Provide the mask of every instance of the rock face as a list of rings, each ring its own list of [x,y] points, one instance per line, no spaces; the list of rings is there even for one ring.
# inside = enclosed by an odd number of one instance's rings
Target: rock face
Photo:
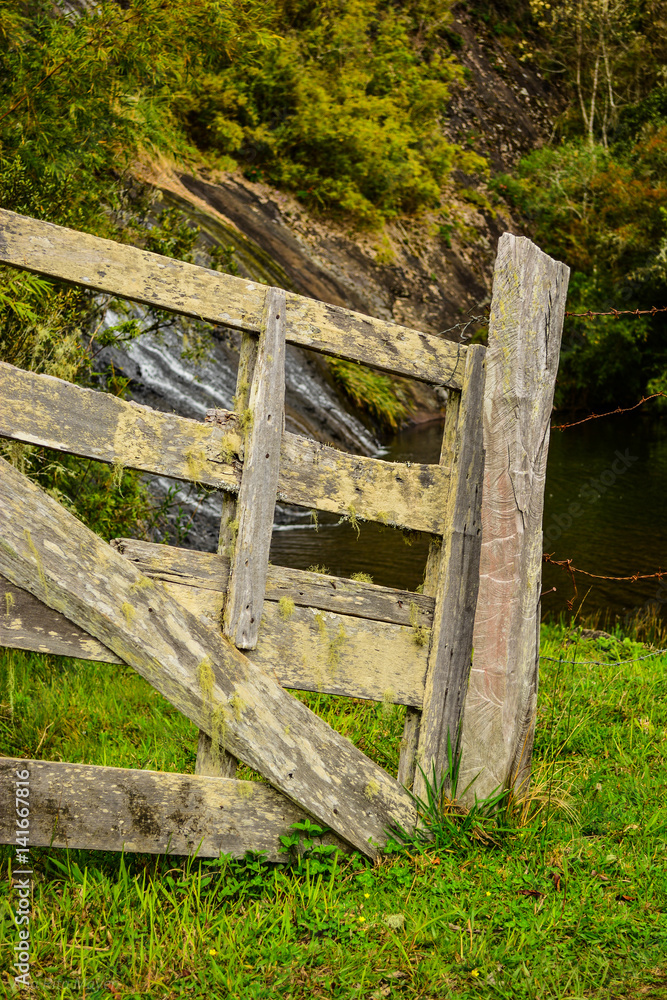
[[[472,142],[476,150],[487,158],[494,172],[510,170],[522,155],[542,145],[551,134],[555,118],[565,105],[563,95],[548,85],[534,67],[520,61],[487,29],[459,5],[457,18],[452,25],[452,29],[462,42],[457,55],[466,75],[466,86],[455,91],[450,105],[446,130],[451,139],[460,143]]]

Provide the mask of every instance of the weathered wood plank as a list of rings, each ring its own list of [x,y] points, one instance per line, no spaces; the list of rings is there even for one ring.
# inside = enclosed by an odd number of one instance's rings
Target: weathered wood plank
[[[110,650],[61,614],[45,605],[24,589],[16,587],[5,578],[0,576],[0,646],[17,649],[67,656],[94,661],[118,663],[124,662]]]
[[[412,789],[415,775],[421,717],[421,710],[411,706],[407,706],[400,749],[397,779],[401,785],[407,789]]]
[[[43,222],[0,209],[0,262],[155,306],[254,333],[260,330],[266,288],[256,283]],[[466,347],[409,329],[290,293],[287,298],[287,342],[349,359],[399,375],[454,388],[460,388],[464,367]]]
[[[288,342],[336,356],[344,357],[398,375],[403,375],[432,384],[459,389],[462,383],[467,347],[382,320],[288,292],[287,299],[288,316],[287,337]]]
[[[241,339],[235,396],[233,402],[236,413],[243,413],[249,406],[250,389],[257,353],[257,339],[245,332]],[[237,526],[237,497],[228,491],[223,491],[219,538],[217,548],[218,554],[231,558],[236,538]],[[228,419],[228,411],[207,410],[205,419],[207,423],[221,423],[223,428]]]
[[[547,256],[528,240],[505,233],[500,240],[495,269],[487,355],[484,412],[484,444],[486,451],[482,514],[483,537],[479,591],[474,634],[474,658],[462,732],[461,784],[463,788],[479,773],[470,793],[483,799],[499,787],[524,785],[529,777],[537,694],[540,608],[543,503],[550,420],[564,314],[569,268]]]
[[[453,753],[457,753],[461,721],[471,665],[473,628],[479,581],[479,557],[481,545],[481,499],[484,458],[482,434],[482,411],[484,387],[484,352],[471,347],[467,356],[466,370],[459,406],[448,514],[448,531],[444,534],[437,587],[433,629],[417,753],[418,768],[413,785],[415,795],[423,800],[427,798],[426,781],[442,775],[447,767],[448,741]]]
[[[251,661],[273,675],[283,687],[358,698],[380,702],[418,706],[422,704],[426,670],[429,633],[426,629],[418,633],[412,628],[302,607],[287,607],[266,601],[256,649],[244,651]],[[165,582],[165,590],[202,621],[214,629],[220,618],[222,595],[209,590],[201,590]]]
[[[293,503],[391,525],[401,526],[409,522],[414,529],[442,535],[445,523],[446,500],[449,488],[449,467],[392,463],[349,454],[299,436],[286,434],[283,440],[279,489]]]
[[[250,659],[267,670],[274,664],[284,687],[362,698],[383,703],[421,706],[424,692],[429,634],[425,631],[418,635],[413,628],[298,607],[287,619],[279,605],[267,602],[261,624],[259,646],[248,654]]]
[[[430,596],[308,571],[279,566],[268,565],[266,601],[278,601],[283,597],[299,606],[308,607],[403,625],[431,627],[434,609],[434,598]],[[228,576],[228,560],[224,556],[148,542],[139,539],[119,538],[110,543],[144,573],[152,578],[202,589],[226,590]]]
[[[420,708],[408,706],[405,713],[404,728],[400,752],[397,779],[407,789],[412,789],[417,765],[417,757],[422,712]],[[431,602],[435,600],[431,595],[436,595],[442,557],[442,538],[433,538],[430,544],[424,575],[423,591],[425,597]],[[460,393],[450,396],[447,406],[445,426],[442,441],[440,462],[450,464],[452,451],[455,441],[460,402]]]
[[[205,775],[231,778],[235,776],[238,764],[236,758],[225,750],[213,746],[211,738],[205,731],[199,731],[195,773]],[[247,409],[249,401],[249,393],[257,352],[257,340],[250,334],[242,333],[234,405],[237,412],[242,413]],[[231,558],[233,553],[237,527],[237,500],[234,494],[224,490],[222,494],[222,505],[219,535],[217,549],[218,553]],[[207,411],[206,422],[218,422],[216,410]],[[223,427],[227,417],[225,412]],[[226,576],[223,590],[226,585]]]
[[[274,602],[266,602],[256,649],[247,652],[251,660],[275,676],[283,687],[418,707],[422,705],[427,660],[428,632],[403,626],[327,612],[311,607],[286,608]],[[0,645],[107,662],[123,662],[106,647],[25,591],[19,589],[0,578],[0,599],[6,603],[10,593],[11,612],[0,615]],[[218,632],[224,598],[222,591],[171,583],[164,583],[165,590],[206,627]],[[210,742],[202,742],[201,749],[207,761],[224,762],[224,755],[211,751]]]
[[[226,413],[226,425],[203,423],[122,400],[111,394],[83,388],[53,377],[24,371],[0,362],[0,436],[47,447],[116,465],[187,481],[195,481],[223,489],[238,490],[241,465],[234,462],[243,446],[235,414]]]
[[[235,414],[225,410],[212,411],[207,423],[164,413],[48,376],[29,373],[0,362],[0,437],[36,444],[121,466],[237,492],[241,481],[243,444]],[[331,512],[439,534],[443,531],[449,476],[448,468],[387,462],[362,456],[355,456],[287,432],[282,436],[278,497],[284,501]]]
[[[26,590],[79,625],[133,667],[182,712],[228,750],[264,776],[274,786],[348,842],[373,858],[393,821],[412,829],[417,817],[408,795],[395,780],[279,686],[276,681],[170,597],[158,582],[150,580],[4,460],[0,464],[0,572],[15,585]]]
[[[237,506],[238,533],[230,561],[230,576],[224,611],[224,633],[241,649],[254,649],[257,642],[264,601],[280,466],[280,451],[284,428],[285,375],[285,291],[273,287],[268,292],[249,399],[248,420],[244,448],[244,465]]]
[[[30,772],[30,845],[210,857],[222,854],[243,857],[247,851],[264,853],[268,860],[280,860],[280,836],[288,834],[291,824],[305,820],[306,814],[288,799],[264,783],[160,772],[15,758],[0,758],[0,800],[6,805],[14,800],[16,770]],[[16,834],[14,810],[6,807],[0,813],[0,843],[15,843]],[[324,840],[347,851],[347,845],[329,834]]]

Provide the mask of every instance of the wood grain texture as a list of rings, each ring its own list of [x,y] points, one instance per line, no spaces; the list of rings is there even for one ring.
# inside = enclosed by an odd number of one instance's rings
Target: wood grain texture
[[[422,713],[420,708],[408,706],[405,713],[404,728],[401,743],[397,779],[407,789],[412,790],[417,766],[417,756]],[[440,464],[450,467],[456,439],[460,401],[460,393],[451,393],[447,404],[444,431],[441,445]],[[432,538],[429,548],[424,575],[423,594],[433,605],[439,578],[442,559],[442,538]]]
[[[393,821],[412,829],[417,818],[407,792],[390,776],[288,693],[270,676],[170,597],[159,583],[148,578],[4,460],[0,464],[0,572],[16,586],[21,587],[86,630],[135,669],[189,719],[304,809],[366,855],[375,857]]]
[[[286,616],[277,603],[266,601],[257,649],[248,652],[249,658],[274,676],[283,687],[421,707],[423,697],[428,645],[416,645],[414,628],[317,610],[313,607],[297,607]],[[63,616],[47,607],[30,594],[13,586],[0,577],[0,598],[4,610],[10,593],[10,611],[0,615],[0,645],[106,662],[123,662],[113,652]],[[165,582],[165,591],[196,617],[200,624],[218,634],[225,593],[218,590],[191,586],[186,583]],[[214,760],[223,765],[225,756],[211,749],[210,739],[199,744],[207,760],[206,769],[196,773],[210,773],[209,764]]]
[[[421,709],[407,706],[400,749],[397,779],[401,785],[407,789],[412,789],[415,775],[421,718]]]
[[[230,575],[224,611],[224,633],[238,648],[247,650],[256,648],[263,607],[280,467],[280,451],[284,428],[285,372],[285,291],[272,287],[267,294],[248,406],[249,421],[244,444],[244,465],[237,506],[238,532],[230,561]]]
[[[444,536],[435,599],[434,622],[426,681],[417,755],[418,766],[413,785],[415,796],[427,801],[426,780],[431,780],[434,773],[439,778],[447,768],[448,744],[453,753],[457,752],[461,722],[471,664],[473,628],[479,581],[479,562],[481,543],[481,508],[484,462],[482,416],[484,385],[484,351],[471,347],[467,356],[466,371],[459,404],[448,514],[449,529]]]
[[[284,596],[297,605],[398,624],[432,627],[434,599],[426,595],[319,573],[279,566],[268,565],[266,601],[278,601]],[[204,589],[225,590],[228,576],[228,561],[224,556],[128,538],[113,539],[111,544],[144,573],[152,578]]]
[[[237,492],[241,483],[243,443],[236,414],[223,410],[210,411],[204,423],[118,399],[113,395],[79,387],[59,379],[24,371],[0,362],[0,437],[36,444],[121,466]],[[282,436],[278,498],[287,502],[369,520],[436,533],[443,531],[449,476],[449,468],[388,462],[349,454],[288,432]]]
[[[428,632],[424,637],[424,645],[417,644],[413,628],[299,607],[286,619],[277,604],[267,602],[261,624],[259,642],[256,649],[248,653],[250,659],[268,671],[274,664],[281,683],[288,688],[356,697],[384,703],[422,706],[427,662]]]
[[[235,395],[233,402],[236,413],[243,413],[249,406],[250,389],[257,355],[257,339],[250,334],[244,333],[241,338]],[[230,559],[233,553],[237,530],[237,496],[225,490],[222,497],[222,506],[219,537],[217,549],[218,553]],[[206,411],[205,423],[219,423],[224,427],[229,419],[229,411],[212,409]]]
[[[204,731],[199,732],[195,773],[204,775],[231,778],[235,776],[238,764],[237,759],[223,748],[214,747],[210,736]],[[234,403],[236,411],[240,413],[248,408],[251,381],[257,354],[257,340],[250,334],[242,333]],[[229,491],[223,491],[222,496],[221,517],[217,550],[219,554],[227,556],[229,561],[233,554],[238,524],[237,517],[237,497]],[[218,413],[214,410],[209,410],[205,418],[206,422],[218,423]],[[222,589],[226,588],[228,573],[223,583],[222,578],[218,582]],[[223,427],[229,417],[226,411],[222,421]],[[244,458],[244,448],[239,457]]]
[[[394,463],[352,455],[296,435],[286,434],[283,440],[279,488],[292,503],[395,526],[410,525],[413,529],[442,535],[446,522],[446,505],[449,486],[449,467]]]
[[[124,662],[110,650],[61,614],[45,605],[27,591],[15,586],[5,578],[0,576],[0,646],[103,662],[119,663]]]
[[[264,853],[268,860],[281,860],[279,836],[288,834],[291,824],[303,821],[307,815],[284,796],[260,782],[28,759],[0,758],[0,799],[5,805],[14,799],[16,770],[30,771],[30,847],[43,846],[209,857],[224,854],[242,858],[247,851]],[[0,810],[0,843],[13,844],[16,834],[13,809]],[[345,843],[330,835],[324,840],[347,851]]]
[[[484,798],[500,787],[524,784],[529,774],[536,705],[538,671],[543,503],[550,420],[559,353],[569,271],[566,266],[548,257],[527,239],[505,234],[500,240],[495,269],[487,354],[484,411],[484,443],[486,451],[482,515],[483,535],[479,593],[474,634],[474,659],[462,733],[461,783],[463,787],[481,771],[470,793]]]
[[[0,209],[0,262],[155,306],[254,333],[259,333],[267,289],[256,283],[9,212]],[[467,347],[429,335],[290,293],[287,298],[287,342],[434,384],[460,388]]]
[[[234,461],[242,447],[242,438],[235,415],[226,411],[226,423],[206,423],[162,412],[118,398],[114,395],[80,387],[54,377],[27,372],[0,362],[0,436],[43,446],[124,467],[236,491],[240,482],[241,464]]]

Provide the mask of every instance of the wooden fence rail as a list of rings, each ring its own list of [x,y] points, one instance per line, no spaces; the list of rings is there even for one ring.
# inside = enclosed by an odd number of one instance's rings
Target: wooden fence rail
[[[201,553],[124,538],[107,545],[9,463],[0,459],[0,586],[5,587],[0,642],[7,646],[132,666],[199,728],[196,775],[177,775],[41,761],[0,760],[0,795],[8,795],[16,766],[31,770],[33,844],[211,855],[259,850],[277,858],[281,833],[308,814],[330,829],[333,842],[375,856],[395,823],[410,830],[418,819],[409,789],[424,797],[426,776],[446,772],[448,742],[456,747],[463,723],[463,770],[481,770],[479,788],[516,781],[529,765],[534,702],[543,480],[567,271],[524,239],[503,236],[497,260],[489,348],[456,344],[281,291],[0,210],[0,262],[243,331],[235,411],[215,410],[201,423],[0,363],[0,437],[224,490],[218,552]],[[451,389],[439,465],[410,465],[351,455],[284,431],[284,350],[287,342]],[[268,564],[275,500],[428,533],[432,537],[422,595]],[[288,693],[287,687],[406,705],[406,719],[397,781]],[[261,773],[271,787],[233,778],[239,759]],[[12,822],[1,819],[0,840],[12,840]],[[472,697],[466,698],[475,624]]]

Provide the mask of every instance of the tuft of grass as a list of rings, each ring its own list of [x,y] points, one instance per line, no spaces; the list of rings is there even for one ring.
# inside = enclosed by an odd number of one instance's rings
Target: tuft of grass
[[[308,572],[313,572],[322,575],[329,575],[330,571],[329,568],[324,565],[319,564],[315,564],[308,567]]]
[[[397,381],[388,375],[379,373],[359,364],[338,359],[328,358],[327,363],[336,382],[345,394],[362,412],[366,413],[378,423],[381,428],[395,431],[402,425],[413,408],[408,397]]]
[[[181,998],[209,995],[237,998],[417,998],[631,998],[667,996],[667,868],[665,860],[667,837],[667,655],[623,665],[618,661],[647,652],[635,633],[615,632],[613,640],[553,624],[542,627],[542,668],[531,788],[468,809],[459,804],[453,759],[447,781],[432,783],[422,811],[431,829],[388,852],[375,868],[357,854],[343,857],[328,849],[321,829],[310,821],[284,835],[285,862],[271,865],[259,858],[203,860],[33,848],[33,993],[37,998],[95,996]],[[6,755],[188,772],[195,770],[196,729],[129,668],[4,650],[0,657],[0,751]],[[295,695],[393,775],[397,768],[404,714],[401,707],[311,693]],[[4,940],[14,941],[8,878],[1,884],[0,925]],[[0,848],[3,877],[13,868],[14,848]],[[0,972],[9,996],[12,978],[7,949]]]

